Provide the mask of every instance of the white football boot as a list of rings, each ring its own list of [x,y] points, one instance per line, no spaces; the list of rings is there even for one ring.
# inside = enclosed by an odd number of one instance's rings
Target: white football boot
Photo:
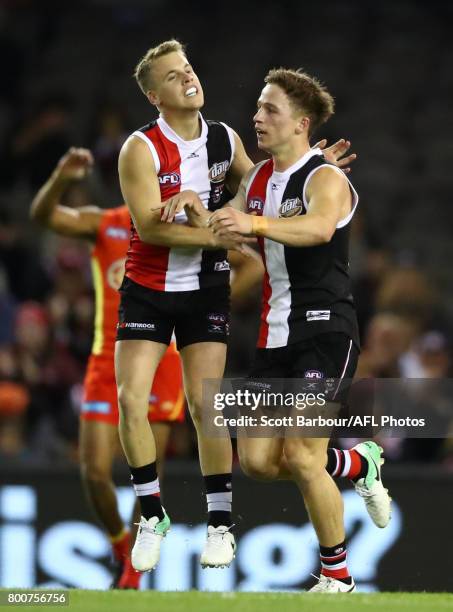
[[[200,565],[204,568],[228,567],[234,558],[236,549],[236,545],[234,535],[230,532],[230,528],[223,526],[214,527],[209,524],[207,531],[207,539],[200,557]]]
[[[341,581],[331,577],[326,576],[321,574],[319,578],[318,583],[307,592],[312,593],[327,593],[331,594],[336,593],[352,593],[356,591],[356,586],[353,577],[351,584],[347,584]]]
[[[152,570],[157,564],[159,560],[161,543],[170,528],[170,520],[164,509],[164,518],[161,520],[156,516],[146,519],[142,516],[140,520],[136,540],[133,548],[131,552],[131,562],[134,569],[143,572]]]

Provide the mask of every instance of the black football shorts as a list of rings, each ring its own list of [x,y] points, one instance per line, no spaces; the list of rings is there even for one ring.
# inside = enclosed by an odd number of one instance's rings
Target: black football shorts
[[[192,291],[172,292],[158,291],[143,286],[125,277],[120,290],[121,296],[116,340],[143,339],[169,345],[174,331],[179,350],[190,344],[205,342],[215,342],[226,343],[229,331],[229,286],[210,287]]]
[[[326,398],[332,402],[342,403],[347,399],[348,390],[357,367],[359,350],[352,340],[345,334],[340,332],[327,332],[285,347],[265,349],[256,349],[255,359],[249,377],[250,384],[262,384],[263,379],[274,379],[271,388],[278,387],[280,391],[284,388],[289,391],[292,385],[282,380],[293,379],[303,380],[303,390],[310,391],[322,390],[326,392]],[[281,383],[276,383],[275,379],[280,379]]]

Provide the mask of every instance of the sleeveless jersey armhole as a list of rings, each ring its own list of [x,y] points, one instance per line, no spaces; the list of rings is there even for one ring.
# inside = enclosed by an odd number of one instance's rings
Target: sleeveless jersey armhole
[[[352,184],[342,170],[336,166],[329,164],[323,164],[313,169],[308,175],[305,181],[303,189],[303,203],[306,211],[308,211],[308,203],[306,197],[306,191],[310,180],[313,175],[320,169],[326,167],[330,168],[344,177],[347,181],[351,192],[352,198],[352,205],[351,210],[346,217],[339,221],[336,226],[336,230],[346,226],[351,220],[354,215],[356,209],[359,201],[359,196]]]
[[[156,149],[154,145],[150,139],[144,134],[140,131],[134,131],[131,136],[137,136],[146,143],[152,155],[154,162],[156,170],[156,174],[159,174],[160,170],[160,160]]]

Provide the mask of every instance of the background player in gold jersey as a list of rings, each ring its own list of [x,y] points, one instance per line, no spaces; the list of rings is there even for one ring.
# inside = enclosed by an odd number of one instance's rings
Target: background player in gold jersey
[[[84,396],[81,410],[79,443],[81,476],[90,503],[112,544],[112,549],[117,565],[113,586],[120,588],[138,588],[140,576],[130,565],[130,533],[120,516],[112,475],[112,462],[119,448],[117,430],[119,416],[114,371],[114,343],[118,313],[119,295],[118,290],[124,274],[124,263],[129,242],[130,217],[126,206],[104,209],[94,206],[73,209],[59,202],[73,181],[83,179],[92,168],[94,158],[88,149],[72,148],[57,164],[52,174],[34,198],[31,209],[31,217],[45,227],[61,235],[82,239],[90,245],[95,293],[96,314],[94,339],[84,383]],[[153,388],[149,388],[149,419],[155,435],[159,468],[161,473],[172,423],[184,419],[184,399],[180,361],[173,342],[163,358],[154,381]],[[135,521],[140,516],[135,510]],[[137,531],[132,524],[132,534]]]

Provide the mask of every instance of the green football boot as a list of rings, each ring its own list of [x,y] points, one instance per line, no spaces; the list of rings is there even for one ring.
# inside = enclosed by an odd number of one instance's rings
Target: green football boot
[[[368,467],[367,474],[354,483],[355,490],[364,500],[367,511],[375,525],[381,528],[386,527],[390,520],[391,516],[391,498],[388,493],[382,482],[381,471],[381,465],[385,462],[382,457],[383,449],[372,441],[367,441],[358,444],[351,449],[359,453],[367,461]]]

